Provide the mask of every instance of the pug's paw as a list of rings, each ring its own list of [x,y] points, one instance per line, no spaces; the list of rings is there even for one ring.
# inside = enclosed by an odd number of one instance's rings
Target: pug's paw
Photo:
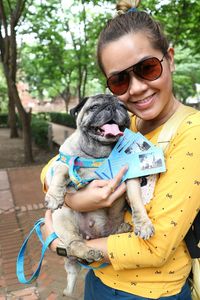
[[[146,220],[148,221],[141,222],[143,223],[135,224],[134,231],[135,235],[136,235],[145,240],[150,238],[150,237],[154,235],[155,231],[154,227],[150,220]]]
[[[116,233],[126,233],[131,231],[132,230],[132,226],[128,223],[124,222],[123,223],[122,222],[118,228]]]
[[[45,200],[45,205],[48,209],[55,210],[61,207],[62,207],[63,203],[64,203],[64,199],[66,192],[66,188],[64,187],[56,189],[52,188],[49,188],[48,192],[46,193]]]
[[[94,249],[90,249],[90,250],[86,252],[84,259],[89,263],[91,263],[95,261],[96,261],[96,262],[100,260],[104,257],[102,251]]]

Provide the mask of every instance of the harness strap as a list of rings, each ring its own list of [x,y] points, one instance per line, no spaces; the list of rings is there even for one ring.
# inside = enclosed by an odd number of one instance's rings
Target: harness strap
[[[102,158],[97,158],[93,159],[76,156],[67,155],[61,152],[59,152],[59,160],[68,165],[74,163],[75,167],[88,168],[96,168],[100,166],[104,161],[106,159]]]
[[[69,176],[71,180],[70,184],[68,185],[73,185],[77,190],[83,187],[93,180],[95,179],[95,177],[87,178],[81,178],[79,174],[78,175],[78,170],[81,168],[96,168],[100,166],[104,161],[104,159],[100,158],[96,159],[82,158],[83,157],[73,156],[67,155],[61,152],[60,151],[58,160],[59,160],[64,163],[69,167]]]
[[[71,157],[70,161],[69,162],[69,176],[73,185],[77,190],[83,187],[93,180],[94,180],[94,177],[88,178],[81,178],[77,171],[80,167],[81,166],[77,166],[76,161],[77,163],[78,157]]]

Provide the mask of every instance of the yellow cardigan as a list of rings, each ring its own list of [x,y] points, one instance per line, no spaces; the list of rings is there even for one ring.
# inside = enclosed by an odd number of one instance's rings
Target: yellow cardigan
[[[155,299],[176,294],[180,291],[191,270],[191,260],[184,241],[183,240],[200,207],[200,113],[198,112],[186,118],[171,141],[168,149],[166,152],[166,165],[167,171],[161,174],[156,184],[153,198],[146,206],[147,212],[155,227],[155,235],[148,240],[143,240],[131,233],[113,235],[108,238],[108,250],[110,258],[112,264],[106,268],[95,271],[95,274],[107,285],[113,288],[121,290],[143,297]],[[145,136],[155,145],[162,127],[162,125]],[[133,116],[131,126],[132,131],[137,131],[135,124],[135,119]],[[126,212],[125,220],[131,222],[131,216],[129,212]]]

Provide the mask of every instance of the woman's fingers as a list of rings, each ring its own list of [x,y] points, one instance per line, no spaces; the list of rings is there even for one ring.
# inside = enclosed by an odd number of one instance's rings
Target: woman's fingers
[[[110,191],[112,194],[115,190],[120,184],[122,179],[126,172],[127,172],[128,168],[129,167],[125,166],[124,167],[120,169],[120,170],[112,180],[111,178],[109,185],[108,183],[110,190]]]
[[[121,183],[121,181],[128,168],[127,166],[126,166],[122,168],[113,179],[109,180],[97,180],[95,184],[97,188],[100,188],[101,186],[101,189],[99,189],[99,193],[101,193],[101,202],[102,206],[106,206],[108,207],[112,205],[114,201],[124,194],[126,190],[126,185],[125,183]]]
[[[114,201],[123,194],[126,190],[126,185],[123,183],[121,183],[122,179],[128,168],[128,166],[124,166],[116,175],[115,177],[109,180],[102,180],[100,179],[94,180],[90,183],[84,188],[76,192],[71,194],[67,193],[65,197],[65,201],[66,205],[70,207],[76,211],[85,212],[95,210],[100,208],[107,207],[111,206]]]
[[[115,176],[113,179],[107,180],[103,180],[99,179],[97,180],[93,180],[90,184],[90,186],[97,187],[103,187],[107,186],[110,190],[110,192],[112,192],[117,188],[126,172],[127,172],[128,168],[128,166],[125,166],[120,169],[120,170]]]
[[[113,203],[116,200],[123,195],[126,191],[126,185],[125,183],[121,183],[123,184],[119,184],[121,185],[117,187],[114,192],[110,194],[107,200],[107,206],[110,207]]]

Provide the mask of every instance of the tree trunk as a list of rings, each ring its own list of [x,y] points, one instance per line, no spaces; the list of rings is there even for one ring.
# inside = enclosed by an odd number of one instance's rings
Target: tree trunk
[[[14,103],[13,106],[15,105],[17,108],[22,125],[23,138],[24,146],[24,159],[25,163],[29,163],[33,162],[32,146],[31,129],[31,110],[30,112],[26,112],[21,102],[18,92],[16,84],[11,75],[12,74],[9,70],[8,66],[4,63],[4,72],[7,83],[8,93],[9,100]]]
[[[11,95],[7,95],[9,96],[8,111],[9,111],[8,120],[10,131],[10,138],[16,138],[20,135],[18,135],[17,124],[17,118],[15,110],[15,104],[13,100]]]
[[[69,103],[71,95],[70,90],[69,83],[68,85],[62,93],[60,94],[65,103],[66,112],[68,113]]]
[[[23,136],[24,146],[24,159],[26,163],[33,162],[32,148],[31,129],[31,111],[27,113],[24,108],[21,102],[17,88],[16,84],[17,64],[17,49],[16,28],[25,6],[26,0],[18,0],[16,3],[16,7],[10,10],[11,13],[8,18],[5,12],[6,12],[3,1],[0,0],[0,20],[3,25],[5,36],[4,38],[0,30],[0,41],[1,59],[5,76],[7,82],[9,102],[11,109],[12,114],[11,119],[14,115],[14,106],[16,106],[19,114],[20,119],[22,123]]]
[[[28,163],[33,162],[32,145],[31,125],[31,110],[28,112],[26,112],[23,106],[19,97],[18,91],[15,83],[14,82],[9,80],[8,89],[9,89],[9,93],[11,93],[15,102],[22,124],[23,137],[24,145],[24,159],[26,163]]]

